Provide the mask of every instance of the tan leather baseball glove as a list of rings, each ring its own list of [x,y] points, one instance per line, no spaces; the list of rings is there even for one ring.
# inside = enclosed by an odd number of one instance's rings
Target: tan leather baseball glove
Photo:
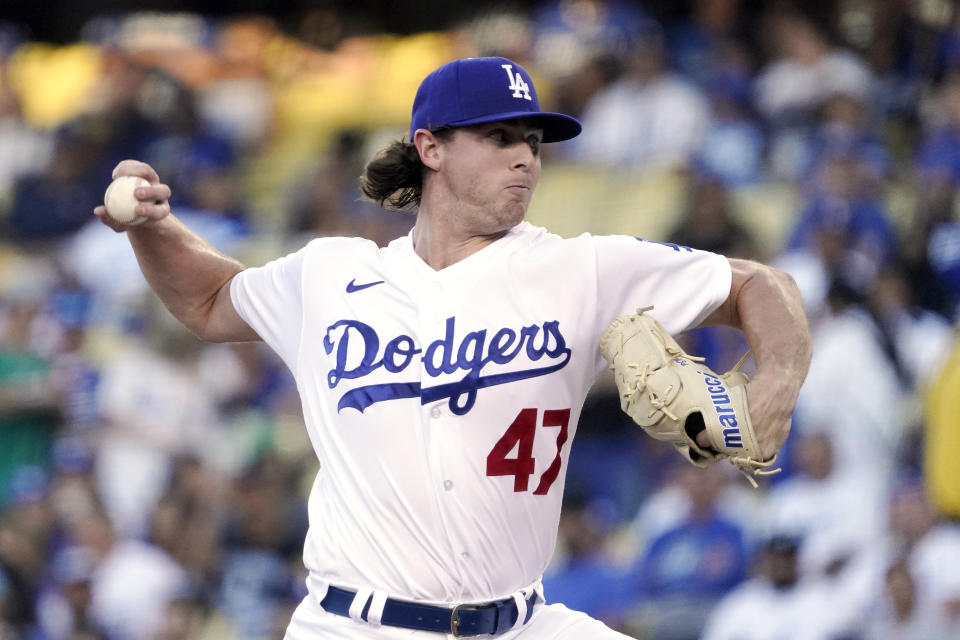
[[[747,375],[740,370],[749,352],[729,372],[719,375],[704,364],[703,358],[688,355],[654,318],[646,313],[653,307],[640,308],[635,315],[622,316],[611,323],[601,337],[600,350],[613,369],[616,383],[620,393],[622,410],[654,438],[671,443],[692,464],[701,467],[718,460],[727,460],[741,471],[756,488],[755,475],[767,475],[781,471],[772,467],[777,455],[763,461],[751,421],[746,396]],[[711,444],[707,449],[696,443],[697,434],[705,429]]]

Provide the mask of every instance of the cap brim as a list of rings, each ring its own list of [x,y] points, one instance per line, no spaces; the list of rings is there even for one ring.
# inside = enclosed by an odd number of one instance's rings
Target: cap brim
[[[563,114],[548,112],[515,111],[487,115],[480,117],[448,123],[446,126],[457,127],[493,122],[518,119],[536,119],[543,128],[543,137],[542,142],[547,143],[564,141],[577,136],[582,130],[582,125],[577,119]]]

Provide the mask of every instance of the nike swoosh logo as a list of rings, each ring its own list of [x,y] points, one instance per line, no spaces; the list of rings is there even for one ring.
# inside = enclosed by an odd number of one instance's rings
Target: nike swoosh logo
[[[346,285],[346,292],[351,293],[365,289],[382,283],[385,281],[378,281],[361,284],[355,284],[355,278]]]

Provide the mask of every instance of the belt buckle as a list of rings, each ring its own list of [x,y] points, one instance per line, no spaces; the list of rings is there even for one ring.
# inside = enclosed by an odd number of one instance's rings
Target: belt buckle
[[[479,607],[462,604],[457,604],[452,610],[451,615],[450,632],[455,637],[475,637],[481,635],[480,633],[461,633],[458,629],[460,621],[459,618],[459,612],[462,610],[471,610],[476,611],[480,609]]]

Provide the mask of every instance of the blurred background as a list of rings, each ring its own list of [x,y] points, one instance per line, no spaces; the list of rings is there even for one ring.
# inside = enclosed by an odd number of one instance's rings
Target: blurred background
[[[960,352],[956,338],[960,299],[960,11],[948,0],[840,0],[827,2],[552,0],[484,5],[430,1],[144,2],[133,12],[123,2],[87,0],[47,3],[6,0],[0,13],[0,639],[277,639],[304,592],[301,552],[306,526],[305,501],[316,467],[290,374],[261,344],[203,345],[179,327],[149,293],[127,242],[91,217],[119,159],[149,161],[173,190],[172,211],[217,247],[255,266],[322,235],[361,235],[383,244],[411,228],[413,218],[361,202],[356,183],[365,161],[382,145],[405,134],[414,90],[426,72],[455,57],[497,54],[517,60],[533,74],[544,107],[577,115],[585,125],[581,137],[545,148],[543,176],[528,217],[560,234],[623,233],[766,261],[790,272],[800,284],[814,335],[814,359],[781,460],[785,470],[755,490],[725,464],[701,472],[638,430],[621,414],[610,381],[602,381],[588,399],[572,449],[558,549],[545,578],[547,598],[582,610],[639,639],[960,639]],[[685,335],[686,346],[722,371],[746,349],[736,332],[713,328]]]

